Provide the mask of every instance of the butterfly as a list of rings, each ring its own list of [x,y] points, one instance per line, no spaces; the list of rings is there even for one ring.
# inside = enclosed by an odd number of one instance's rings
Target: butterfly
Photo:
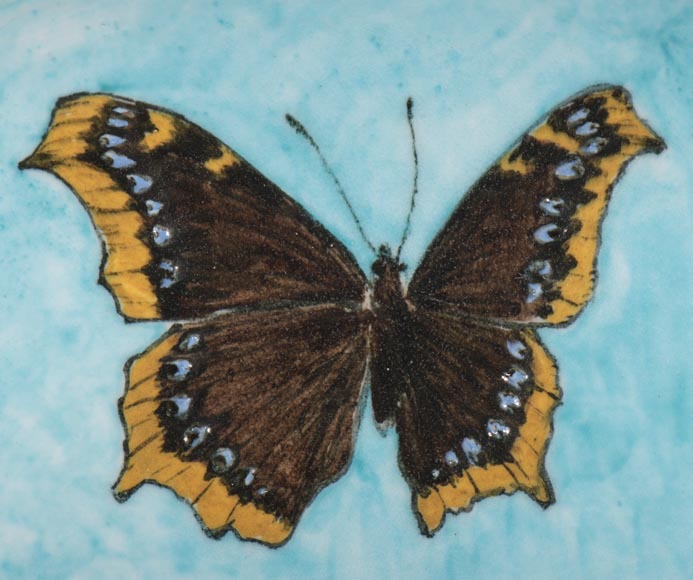
[[[530,130],[480,178],[460,202],[407,282],[397,253],[383,245],[377,250],[370,281],[347,248],[296,202],[236,153],[209,133],[172,111],[109,94],[76,94],[58,100],[42,143],[19,167],[48,170],[65,182],[82,202],[104,244],[100,281],[113,296],[118,310],[127,321],[158,320],[174,322],[166,334],[126,364],[127,387],[118,405],[125,431],[125,462],[113,492],[125,501],[144,482],[168,487],[191,505],[206,531],[215,538],[232,529],[239,537],[278,547],[287,541],[315,494],[344,474],[351,462],[365,388],[370,388],[374,418],[379,426],[393,425],[399,437],[399,466],[413,496],[413,509],[422,532],[430,536],[442,526],[446,513],[468,510],[482,498],[522,490],[544,507],[555,500],[543,463],[552,431],[552,413],[561,400],[555,361],[537,336],[536,327],[567,325],[579,314],[593,293],[601,223],[613,188],[628,162],[639,153],[663,151],[665,144],[635,113],[629,93],[622,87],[601,85],[571,97]]]

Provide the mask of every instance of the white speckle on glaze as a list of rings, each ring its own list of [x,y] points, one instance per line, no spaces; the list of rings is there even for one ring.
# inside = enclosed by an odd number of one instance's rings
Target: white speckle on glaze
[[[523,384],[527,381],[529,377],[528,373],[519,367],[515,366],[509,371],[507,371],[502,374],[502,380],[507,384],[513,388],[517,390],[521,389]]]
[[[159,267],[166,275],[160,280],[160,288],[170,288],[174,283],[178,281],[179,267],[169,260],[163,260],[159,263]]]
[[[541,283],[529,283],[527,286],[528,292],[526,300],[526,303],[529,304],[533,303],[541,297],[543,293],[543,289]]]

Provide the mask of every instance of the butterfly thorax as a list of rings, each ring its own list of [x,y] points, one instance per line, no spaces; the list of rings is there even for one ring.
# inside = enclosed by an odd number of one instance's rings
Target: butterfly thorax
[[[371,388],[375,418],[379,424],[387,423],[394,417],[396,405],[408,377],[408,367],[412,358],[409,351],[412,346],[411,334],[411,305],[406,299],[400,275],[405,268],[392,254],[389,246],[381,246],[376,260],[372,266],[374,277],[372,303],[373,321],[372,326],[373,356]]]
[[[374,312],[377,316],[396,316],[401,315],[409,309],[404,294],[404,290],[400,276],[401,272],[405,270],[406,266],[398,262],[388,246],[384,245],[379,248],[378,257],[371,267],[374,275],[372,304]]]

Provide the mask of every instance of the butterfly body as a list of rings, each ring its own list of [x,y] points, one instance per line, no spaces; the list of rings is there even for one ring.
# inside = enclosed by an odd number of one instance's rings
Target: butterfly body
[[[639,153],[662,151],[665,143],[635,114],[629,95],[622,87],[598,86],[579,94],[550,112],[487,171],[461,201],[405,284],[404,267],[385,245],[378,251],[370,283],[348,250],[296,202],[222,142],[176,113],[113,95],[79,94],[59,100],[43,142],[21,166],[50,170],[70,186],[86,208],[102,238],[105,252],[100,279],[127,320],[165,320],[173,323],[166,335],[126,364],[127,386],[119,407],[126,434],[124,466],[114,491],[122,501],[145,482],[166,486],[190,503],[209,534],[218,536],[232,529],[242,538],[277,546],[288,540],[304,510],[322,488],[339,478],[350,465],[366,386],[370,386],[374,418],[380,426],[395,426],[399,437],[399,465],[412,491],[414,510],[422,532],[431,536],[442,524],[446,513],[466,510],[485,497],[522,490],[544,507],[554,500],[544,461],[552,430],[552,415],[561,398],[555,362],[536,335],[536,327],[569,324],[593,294],[601,224],[613,187],[629,161]]]
[[[380,425],[391,424],[394,418],[397,401],[400,399],[413,359],[410,352],[413,344],[411,333],[413,304],[407,300],[401,274],[406,268],[393,257],[388,246],[381,246],[378,258],[372,266],[374,278],[373,285],[372,308],[374,318],[371,325],[372,365],[370,384],[375,421]]]

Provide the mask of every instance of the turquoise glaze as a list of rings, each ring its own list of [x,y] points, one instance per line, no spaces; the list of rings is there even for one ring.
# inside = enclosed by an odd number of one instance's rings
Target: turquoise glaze
[[[655,3],[642,0],[476,3],[395,1],[307,2],[28,1],[5,1],[0,4],[0,177],[0,367],[3,376],[0,403],[0,578],[233,578],[274,579],[575,578],[684,579],[693,568],[693,420],[693,312],[692,119],[693,6],[684,0]],[[217,135],[303,204],[353,251],[365,269],[373,259],[314,153],[283,119],[290,112],[308,127],[339,176],[372,242],[396,246],[407,212],[413,172],[405,102],[412,95],[419,150],[420,193],[403,259],[412,269],[463,193],[535,120],[575,92],[602,81],[629,88],[637,110],[669,144],[666,153],[636,158],[614,191],[599,257],[600,278],[595,298],[573,326],[540,333],[559,363],[565,403],[555,413],[556,430],[546,462],[558,502],[545,512],[523,494],[484,500],[471,513],[450,517],[433,540],[420,535],[411,511],[410,494],[396,466],[396,435],[380,437],[366,408],[353,463],[347,475],[321,493],[305,514],[289,544],[278,550],[240,541],[230,534],[218,542],[204,536],[190,509],[165,490],[146,485],[125,504],[117,504],[109,491],[121,468],[123,435],[115,403],[124,391],[122,364],[162,334],[164,323],[124,324],[106,291],[96,284],[101,248],[88,217],[73,194],[55,178],[38,171],[19,172],[16,165],[38,144],[56,98],[78,91],[110,91],[174,109]]]

